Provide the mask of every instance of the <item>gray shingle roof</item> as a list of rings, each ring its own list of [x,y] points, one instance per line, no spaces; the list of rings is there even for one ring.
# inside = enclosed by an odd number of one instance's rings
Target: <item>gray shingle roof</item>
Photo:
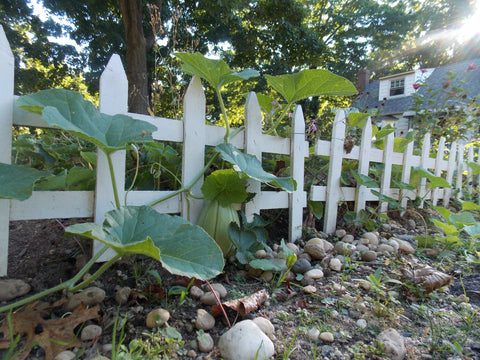
[[[435,89],[441,89],[443,85],[448,79],[448,72],[453,71],[456,75],[449,88],[453,89],[458,86],[465,90],[470,98],[474,98],[480,94],[480,58],[453,64],[447,65],[436,68],[428,78],[425,83]],[[381,107],[383,100],[378,100],[380,80],[376,80],[366,85],[365,90],[354,103],[352,106],[364,110],[374,109]],[[381,111],[382,115],[393,114],[400,114],[410,109],[412,105],[413,99],[411,95],[396,98],[386,99],[383,107]],[[427,86],[423,86],[419,88],[418,92],[423,95],[427,95]],[[473,63],[479,67],[477,70],[467,71],[468,66]],[[463,80],[464,84],[460,84]]]

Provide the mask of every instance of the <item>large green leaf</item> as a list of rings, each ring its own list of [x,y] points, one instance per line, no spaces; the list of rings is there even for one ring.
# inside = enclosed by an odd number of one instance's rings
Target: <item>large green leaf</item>
[[[14,164],[10,164],[0,163],[0,198],[5,199],[13,199],[22,201],[25,200],[31,196],[34,184],[37,180],[44,176],[48,176],[48,173],[29,168],[22,167]]]
[[[436,226],[444,231],[446,235],[456,236],[459,233],[457,227],[453,225],[447,224],[444,223],[436,219],[433,220],[433,221],[435,225]]]
[[[357,184],[360,185],[362,185],[368,188],[378,188],[379,186],[374,179],[373,179],[366,175],[357,173],[357,172],[351,169],[350,171],[353,177],[357,180]]]
[[[432,187],[434,188],[445,187],[449,189],[450,185],[447,180],[443,179],[442,177],[436,176],[432,173],[426,169],[422,167],[414,167],[412,176],[413,175],[427,178],[431,184]]]
[[[242,152],[234,146],[228,143],[223,143],[216,146],[216,149],[224,160],[233,164],[234,164],[234,170],[243,172],[247,176],[261,182],[271,184],[288,192],[293,192],[296,188],[296,181],[291,177],[278,177],[263,170],[261,163],[254,155],[246,154]]]
[[[159,213],[147,206],[129,206],[107,212],[103,226],[95,223],[76,224],[68,227],[67,232],[84,236],[102,242],[115,250],[118,254],[123,255],[131,253],[146,255],[160,261],[165,268],[173,274],[194,277],[204,280],[214,277],[222,271],[224,264],[223,253],[214,240],[199,226],[193,225],[183,218]]]
[[[125,147],[127,143],[135,141],[142,142],[153,140],[150,133],[158,129],[148,122],[134,119],[127,115],[119,114],[112,116],[98,112],[94,105],[88,101],[78,92],[62,89],[50,89],[38,92],[34,94],[20,97],[17,101],[17,106],[24,109],[41,115],[44,120],[49,126],[61,128],[82,139],[92,142],[108,154]]]
[[[201,188],[201,190],[206,199],[212,201],[217,200],[221,206],[228,206],[234,203],[241,203],[246,200],[248,195],[245,189],[245,187],[237,172],[232,169],[226,169],[224,170],[219,170],[215,171],[208,176]]]
[[[197,52],[198,53],[175,53],[176,56],[183,61],[182,70],[186,73],[192,75],[196,75],[206,80],[210,85],[216,89],[219,89],[229,83],[243,80],[247,80],[253,77],[259,76],[258,71],[251,69],[246,69],[241,72],[233,72],[224,60],[207,58],[203,55]]]
[[[293,74],[275,76],[265,75],[268,85],[281,94],[289,104],[313,96],[327,95],[334,96],[348,96],[357,94],[357,91],[352,83],[343,77],[336,75],[327,70],[319,69],[311,69],[307,70],[303,70],[297,73]]]

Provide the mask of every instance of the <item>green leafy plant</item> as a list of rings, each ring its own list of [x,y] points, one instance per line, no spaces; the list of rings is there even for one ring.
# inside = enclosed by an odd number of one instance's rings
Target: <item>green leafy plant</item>
[[[175,274],[206,280],[215,276],[222,271],[224,264],[223,254],[213,239],[202,229],[177,216],[158,213],[149,206],[121,206],[117,190],[111,157],[115,151],[123,149],[132,142],[146,142],[153,141],[150,133],[156,129],[152,124],[123,115],[108,115],[100,113],[91,103],[83,99],[80,94],[62,89],[53,89],[22,97],[17,102],[18,107],[40,114],[49,126],[63,129],[83,140],[91,142],[106,154],[113,188],[116,209],[106,212],[104,224],[85,223],[72,225],[66,229],[67,233],[79,235],[102,242],[105,246],[71,279],[52,288],[28,298],[0,308],[1,312],[17,307],[56,291],[62,290],[77,291],[84,287],[100,275],[121,256],[128,254],[143,254],[160,261],[167,270]],[[15,165],[0,164],[1,177],[6,179],[0,196],[22,200],[30,196],[33,183],[44,174],[31,169],[22,169]],[[94,263],[109,247],[115,250],[116,256],[104,264],[87,280],[77,284]],[[9,178],[13,171],[22,174],[16,179]]]

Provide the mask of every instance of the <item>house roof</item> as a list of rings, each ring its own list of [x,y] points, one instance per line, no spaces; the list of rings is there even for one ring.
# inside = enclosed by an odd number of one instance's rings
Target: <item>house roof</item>
[[[480,58],[469,60],[458,63],[442,66],[435,69],[425,82],[432,88],[437,89],[441,89],[443,85],[448,79],[448,73],[453,70],[456,75],[449,88],[458,86],[465,90],[470,98],[474,98],[480,94]],[[412,107],[413,99],[412,95],[384,99],[378,100],[379,94],[380,81],[385,78],[366,84],[364,91],[354,103],[353,106],[363,110],[380,108],[384,102],[381,112],[383,115],[394,114],[402,114]],[[427,86],[422,86],[416,91],[422,95],[427,95]],[[479,67],[477,70],[467,71],[468,66],[473,63]],[[464,80],[464,84],[459,84]],[[391,75],[396,76],[401,74]]]

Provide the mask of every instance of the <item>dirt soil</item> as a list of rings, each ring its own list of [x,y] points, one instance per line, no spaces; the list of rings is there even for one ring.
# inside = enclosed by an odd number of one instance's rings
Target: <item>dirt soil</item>
[[[455,258],[428,257],[418,254],[379,258],[369,263],[353,260],[339,273],[325,269],[325,277],[316,281],[317,292],[313,294],[304,293],[299,281],[293,280],[277,289],[276,295],[244,318],[267,317],[274,326],[276,359],[389,359],[374,340],[383,329],[394,328],[403,336],[407,351],[405,359],[480,359],[480,279],[479,268],[465,266]],[[111,344],[115,318],[126,319],[124,344],[128,345],[132,339],[146,339],[153,332],[144,325],[146,316],[153,308],[162,307],[170,312],[169,325],[181,334],[183,343],[172,352],[162,354],[161,359],[222,359],[215,348],[209,353],[200,353],[196,340],[198,334],[193,323],[198,308],[211,309],[188,295],[181,304],[179,295],[169,294],[178,285],[186,285],[185,281],[164,271],[158,263],[142,256],[120,260],[95,281],[95,285],[105,290],[106,298],[100,305],[100,318],[86,322],[100,325],[104,332],[96,339],[83,344],[83,353],[79,359],[93,359],[100,351],[109,359],[111,354],[104,345]],[[90,253],[90,242],[84,239],[64,237],[64,228],[77,220],[54,220],[10,222],[8,278],[25,280],[32,288],[29,294],[38,293],[72,277]],[[386,291],[395,291],[391,297],[381,297],[360,287],[359,280],[366,279],[381,267],[383,279],[402,279],[400,267],[417,263],[426,263],[455,277],[451,285],[422,297],[408,287],[386,282],[382,285]],[[266,283],[257,277],[250,277],[239,264],[227,263],[224,274],[211,281],[223,284],[228,291],[227,300],[251,294],[259,289],[267,289],[271,295],[273,282]],[[127,304],[119,306],[115,299],[116,291],[127,286],[135,290]],[[229,329],[221,315],[214,328],[208,332],[216,343],[221,335]],[[313,328],[333,334],[335,341],[311,340],[307,333]],[[399,225],[395,232],[410,237],[423,230],[420,225],[410,231]],[[45,359],[44,349],[36,346],[27,359]],[[56,293],[41,300],[53,302],[61,298],[64,294]],[[148,273],[157,270],[163,283],[159,286],[155,278]],[[242,317],[230,312],[230,322],[240,321]],[[48,319],[61,316],[56,309],[47,314]],[[359,319],[365,319],[366,328],[359,327]],[[0,350],[0,358],[6,355],[6,350]],[[384,232],[380,234],[391,236],[393,231]],[[331,235],[328,240],[332,242],[337,241]],[[468,302],[464,302],[464,293],[469,298]],[[281,243],[279,237],[271,242]],[[0,343],[5,340],[0,333]]]

